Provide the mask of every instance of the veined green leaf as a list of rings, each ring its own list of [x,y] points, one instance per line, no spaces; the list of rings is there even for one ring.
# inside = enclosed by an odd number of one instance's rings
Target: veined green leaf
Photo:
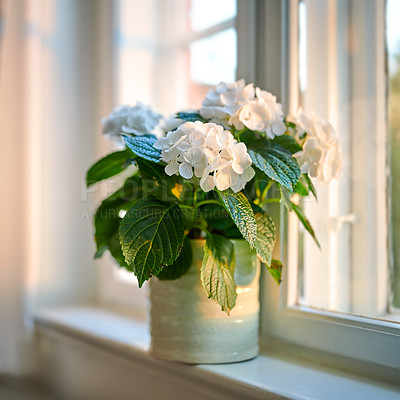
[[[256,240],[257,227],[252,208],[248,200],[245,195],[241,192],[235,193],[230,188],[222,192],[218,191],[218,193],[224,204],[242,235],[244,239],[246,239],[250,245],[251,248],[254,248]]]
[[[292,193],[300,175],[300,170],[297,162],[286,149],[270,141],[262,140],[257,140],[250,143],[250,147],[248,152],[252,160],[253,164],[271,178],[287,188],[288,188]]]
[[[161,150],[154,148],[154,144],[158,139],[154,136],[124,136],[124,141],[127,147],[137,156],[153,162],[155,163],[159,163],[161,159]]]
[[[135,203],[129,210],[122,220],[119,229],[121,247],[127,264],[131,267],[138,279],[139,287],[153,275],[158,275],[164,266],[172,264],[177,258],[183,245],[184,235],[183,220],[181,211],[177,204],[167,203],[159,200],[152,196],[150,196]]]
[[[288,151],[292,154],[294,154],[302,150],[302,147],[299,145],[294,137],[285,134],[280,136],[275,136],[275,138],[271,142],[277,144]]]
[[[118,228],[110,238],[108,244],[108,248],[112,256],[119,265],[124,268],[131,272],[133,272],[132,268],[128,266],[128,265],[125,261],[121,246],[119,239],[119,235]]]
[[[177,112],[176,118],[181,119],[188,122],[188,121],[191,122],[200,121],[204,123],[208,121],[202,117],[201,116],[199,113],[193,112],[190,113],[186,112],[179,112],[178,114]]]
[[[211,298],[221,306],[222,311],[226,311],[229,315],[230,310],[235,306],[237,294],[236,293],[236,285],[234,279],[235,262],[234,261],[234,248],[232,243],[226,238],[219,235],[207,234],[203,261],[201,269],[201,282],[209,298]]]
[[[128,167],[131,163],[130,158],[132,155],[130,151],[126,150],[121,151],[113,152],[102,158],[92,165],[87,172],[86,177],[86,183],[88,187],[98,182],[109,178],[118,174]]]
[[[164,266],[164,267],[158,277],[161,280],[173,280],[177,279],[186,273],[189,269],[191,265],[192,261],[192,250],[190,240],[188,236],[185,236],[182,249],[177,259],[170,265]]]
[[[256,213],[255,218],[257,225],[257,238],[255,246],[258,256],[262,262],[269,266],[271,265],[272,255],[273,250],[275,243],[275,225],[272,219],[266,214]]]
[[[317,239],[314,231],[309,221],[304,214],[302,208],[296,204],[292,203],[292,207],[297,216],[304,227],[310,234],[313,238],[319,248],[320,248],[320,245]]]

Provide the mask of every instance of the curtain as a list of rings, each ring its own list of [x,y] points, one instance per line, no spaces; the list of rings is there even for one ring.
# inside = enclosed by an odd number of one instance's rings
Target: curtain
[[[35,313],[43,307],[93,303],[96,299],[96,266],[93,260],[94,251],[91,216],[96,194],[86,192],[84,181],[85,171],[98,154],[96,140],[100,135],[98,106],[103,100],[104,90],[99,89],[98,65],[102,65],[100,56],[102,47],[97,38],[102,33],[101,7],[108,2],[93,0],[0,0],[1,12],[4,21],[0,41],[0,130],[1,134],[0,157],[1,188],[0,209],[0,373],[22,373],[32,366],[34,349],[32,330]]]

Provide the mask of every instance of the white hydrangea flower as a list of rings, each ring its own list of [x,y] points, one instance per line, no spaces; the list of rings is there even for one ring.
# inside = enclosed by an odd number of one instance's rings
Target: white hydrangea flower
[[[111,112],[107,118],[103,118],[101,122],[102,122],[102,133],[111,137],[116,136],[120,136],[122,131],[122,126],[124,125],[132,107],[128,105],[122,105],[117,107]]]
[[[162,150],[162,159],[169,164],[164,168],[167,175],[179,174],[187,180],[195,177],[200,179],[200,187],[207,192],[215,188],[222,191],[231,188],[236,192],[242,190],[248,181],[254,177],[255,172],[251,166],[252,162],[244,143],[238,143],[230,132],[225,130],[223,126],[212,123],[197,122],[187,122],[179,126],[177,130],[169,132],[166,137],[160,139],[154,144],[155,148]]]
[[[219,83],[214,90],[210,90],[203,101],[200,111],[200,114],[203,118],[210,119],[221,122],[234,114],[238,108],[250,99],[254,98],[254,88],[253,84],[246,85],[245,80],[243,79],[227,84],[223,82]]]
[[[297,126],[298,135],[302,135],[304,132],[308,134],[303,145],[303,150],[298,152],[293,155],[297,160],[303,173],[307,172],[313,177],[317,179],[319,183],[324,184],[328,183],[333,179],[337,179],[341,173],[342,167],[342,151],[340,143],[334,129],[331,124],[321,119],[314,113],[310,116],[305,115],[301,109],[295,118],[291,117],[291,121],[295,122]]]
[[[153,111],[150,107],[138,102],[137,102],[135,106],[124,105],[116,107],[107,118],[102,119],[102,133],[110,137],[119,140],[122,133],[125,133],[139,135],[150,134],[159,122],[162,117],[161,115]]]
[[[204,172],[199,184],[203,190],[207,192],[215,188],[221,191],[231,188],[235,192],[242,190],[245,186],[247,182],[251,180],[255,175],[255,171],[251,166],[252,162],[250,157],[247,152],[247,149],[244,143],[234,143],[234,144],[221,150],[217,158]]]
[[[234,125],[236,129],[240,130],[246,127],[251,130],[265,133],[266,137],[272,139],[285,133],[286,128],[283,122],[283,113],[281,104],[276,102],[276,97],[270,93],[259,88],[256,88],[256,99],[247,102],[232,115],[229,122]]]

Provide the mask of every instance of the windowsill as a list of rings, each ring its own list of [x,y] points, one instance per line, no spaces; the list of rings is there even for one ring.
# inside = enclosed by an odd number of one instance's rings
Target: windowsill
[[[53,331],[120,354],[133,360],[143,361],[143,357],[153,365],[169,371],[174,370],[179,374],[184,374],[188,379],[205,381],[209,380],[218,386],[222,392],[225,388],[242,394],[245,388],[247,398],[260,398],[268,394],[275,398],[304,399],[330,399],[345,398],[380,399],[400,399],[400,388],[395,386],[350,374],[288,355],[288,351],[283,355],[275,351],[265,351],[254,359],[246,362],[229,364],[188,366],[183,364],[166,362],[154,359],[148,353],[150,342],[150,336],[147,324],[144,320],[136,319],[116,312],[94,307],[76,307],[41,310],[35,317],[36,328],[41,332]]]

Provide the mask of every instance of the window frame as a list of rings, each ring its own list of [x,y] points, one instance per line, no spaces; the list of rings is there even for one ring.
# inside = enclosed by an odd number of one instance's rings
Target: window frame
[[[293,282],[296,272],[289,261],[290,255],[288,242],[290,230],[288,224],[289,216],[282,206],[275,214],[275,219],[280,221],[278,232],[280,240],[275,249],[275,257],[280,257],[287,267],[280,289],[269,275],[263,271],[261,282],[261,300],[262,304],[261,327],[261,342],[264,347],[268,348],[282,342],[289,342],[304,349],[303,354],[312,358],[315,350],[320,354],[327,354],[323,362],[335,363],[335,356],[338,356],[337,365],[344,369],[345,364],[352,365],[356,362],[358,370],[382,379],[396,381],[400,368],[400,327],[397,323],[341,313],[324,311],[295,305]],[[281,93],[280,99],[289,111],[296,110],[299,98],[298,85],[298,57],[297,53],[298,35],[297,13],[298,9],[298,0],[285,0],[279,5],[272,1],[267,0],[262,9],[257,10],[258,18],[264,18],[264,26],[274,26],[276,32],[280,32],[279,41],[276,34],[269,34],[260,23],[255,34],[269,52],[269,62],[265,64],[262,57],[257,60],[256,70],[262,71],[263,66],[282,71],[279,79],[274,79],[266,72],[263,77],[256,75],[256,83],[269,89],[279,86],[275,93]],[[383,2],[362,2],[355,0],[353,5],[360,14],[360,22],[365,15],[367,6],[381,7]],[[372,234],[377,235],[377,232],[366,232],[365,235]],[[276,63],[271,68],[271,63]]]

